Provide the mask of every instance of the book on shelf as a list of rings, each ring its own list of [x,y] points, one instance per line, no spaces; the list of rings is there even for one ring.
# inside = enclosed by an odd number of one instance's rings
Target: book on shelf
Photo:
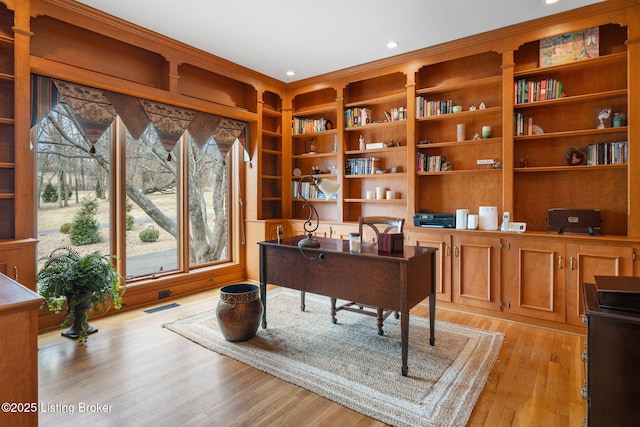
[[[386,120],[386,121],[390,122],[402,120],[406,120],[407,118],[407,109],[404,107],[398,107],[396,108],[392,108],[389,112],[385,111],[384,112]]]
[[[522,113],[516,113],[514,117],[514,132],[515,136],[533,135],[534,131],[533,118],[529,117]]]
[[[327,120],[323,118],[318,119],[304,118],[293,117],[292,122],[292,132],[296,135],[323,131],[326,130]]]
[[[367,125],[373,121],[370,109],[361,107],[356,107],[345,110],[345,127],[349,128]]]
[[[361,157],[359,158],[351,158],[345,160],[345,175],[358,175],[375,174],[377,170],[381,169],[381,162],[380,158],[374,157]]]
[[[628,145],[627,141],[617,141],[615,142],[593,143],[587,146],[587,156],[586,165],[610,165],[627,164],[628,158]]]
[[[562,96],[563,83],[554,78],[551,78],[538,81],[532,81],[525,79],[519,79],[514,82],[514,102],[517,104],[521,104],[561,98]]]
[[[446,161],[446,157],[439,155],[427,155],[423,153],[416,153],[416,172],[437,172],[443,170],[443,165]]]
[[[454,101],[450,99],[448,100],[429,100],[422,96],[416,96],[416,113],[417,117],[427,117],[440,115],[445,114],[453,113],[452,108],[456,105]]]

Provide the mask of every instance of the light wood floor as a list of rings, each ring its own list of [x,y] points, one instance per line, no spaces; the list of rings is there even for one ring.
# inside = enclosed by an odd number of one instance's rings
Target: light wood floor
[[[218,291],[214,290],[157,304],[180,303],[179,307],[148,314],[141,309],[127,311],[91,321],[100,331],[89,338],[88,345],[79,347],[74,341],[61,337],[59,331],[43,332],[39,338],[39,400],[46,410],[40,413],[40,426],[78,425],[203,426],[378,426],[383,424],[316,395],[189,342],[184,338],[161,327],[162,323],[213,308]],[[584,337],[446,310],[438,309],[436,319],[504,333],[504,346],[470,419],[468,426],[581,426],[586,408],[580,394],[584,374],[580,355],[584,345]],[[421,304],[411,313],[426,316],[429,306]]]

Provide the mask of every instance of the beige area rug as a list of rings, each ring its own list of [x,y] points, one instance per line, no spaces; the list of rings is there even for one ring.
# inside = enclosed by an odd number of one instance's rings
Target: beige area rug
[[[410,330],[408,362],[408,377],[401,377],[400,320],[390,317],[385,321],[383,337],[378,335],[375,318],[342,311],[337,314],[338,324],[331,323],[329,298],[307,294],[305,313],[299,310],[300,294],[287,289],[277,288],[267,292],[267,329],[260,328],[253,339],[240,343],[232,343],[225,340],[218,328],[215,309],[166,324],[165,327],[207,348],[303,388],[384,423],[400,426],[465,426],[495,362],[503,342],[502,334],[460,326],[436,320],[435,347],[429,346],[429,319],[410,315]]]

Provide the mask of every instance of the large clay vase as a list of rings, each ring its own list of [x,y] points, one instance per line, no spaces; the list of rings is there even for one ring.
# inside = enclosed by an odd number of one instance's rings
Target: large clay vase
[[[263,306],[260,298],[258,286],[250,284],[236,284],[223,287],[220,291],[220,298],[217,305],[217,319],[221,331],[226,340],[234,342],[246,341],[254,337],[260,324],[263,313]]]
[[[61,333],[61,335],[69,338],[76,339],[83,335],[82,331],[85,330],[87,335],[98,332],[98,329],[92,326],[87,323],[87,312],[92,306],[90,297],[87,297],[83,302],[76,305],[73,311],[73,321],[71,327],[67,330]]]

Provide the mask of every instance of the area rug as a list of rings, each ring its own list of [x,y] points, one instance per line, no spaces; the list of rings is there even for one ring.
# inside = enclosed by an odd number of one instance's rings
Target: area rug
[[[401,375],[400,320],[389,317],[384,324],[384,335],[378,335],[375,318],[342,311],[337,314],[338,324],[331,323],[329,298],[306,293],[306,311],[299,310],[300,293],[277,287],[267,293],[267,329],[259,329],[255,337],[246,342],[234,343],[225,340],[218,328],[215,309],[169,323],[163,326],[205,347],[317,394],[370,417],[394,426],[465,426],[502,347],[503,335],[435,320],[435,346],[429,346],[429,320],[415,315],[410,316],[408,366],[408,378]]]

